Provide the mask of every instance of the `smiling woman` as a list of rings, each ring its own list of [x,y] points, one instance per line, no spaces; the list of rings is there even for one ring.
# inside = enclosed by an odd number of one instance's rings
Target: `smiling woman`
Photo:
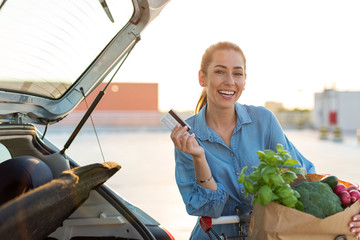
[[[249,214],[252,210],[253,198],[245,192],[244,184],[239,184],[238,180],[243,168],[248,175],[253,171],[250,167],[259,165],[259,158],[256,151],[267,149],[276,150],[279,144],[297,160],[295,166],[306,169],[306,173],[315,173],[315,167],[309,160],[302,155],[287,137],[273,113],[264,107],[237,103],[244,89],[246,77],[246,62],[244,54],[237,45],[229,42],[220,42],[211,46],[205,51],[199,73],[199,83],[204,88],[202,97],[197,106],[197,113],[186,120],[191,129],[179,125],[172,130],[171,137],[175,147],[175,169],[176,181],[187,211],[189,215],[217,218],[222,216],[241,215]],[[247,231],[239,227],[239,223],[214,225],[213,230],[219,234],[223,234],[230,238],[239,238],[239,234],[242,230]],[[189,239],[209,239],[200,226],[201,223],[197,223]]]

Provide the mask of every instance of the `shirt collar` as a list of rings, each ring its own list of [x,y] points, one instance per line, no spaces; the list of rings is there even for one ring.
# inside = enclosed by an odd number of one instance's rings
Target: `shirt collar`
[[[206,110],[206,106],[208,105],[205,105],[200,111],[199,113],[195,115],[195,120],[194,125],[195,133],[198,138],[202,140],[208,140],[208,139],[212,141],[217,137],[211,132],[213,132],[210,127],[206,124],[205,116]],[[240,130],[242,126],[242,125],[247,124],[252,122],[252,121],[247,110],[245,106],[240,104],[241,103],[235,103],[235,108],[237,116],[237,122],[234,131],[234,133]]]

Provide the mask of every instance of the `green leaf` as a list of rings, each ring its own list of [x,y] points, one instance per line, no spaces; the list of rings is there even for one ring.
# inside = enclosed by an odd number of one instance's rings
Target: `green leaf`
[[[304,206],[302,202],[301,201],[297,201],[297,203],[295,205],[295,209],[302,211],[304,211]]]
[[[284,204],[286,206],[293,208],[295,208],[296,203],[298,202],[297,198],[293,195],[290,196],[286,198],[281,199],[282,204]]]
[[[297,177],[295,173],[291,171],[288,171],[281,174],[281,175],[284,180],[290,180],[288,181],[293,182],[293,179],[294,181]]]
[[[273,192],[271,201],[281,200],[280,199],[280,197],[276,194]]]
[[[268,175],[263,175],[262,178],[263,179],[265,183],[269,183],[269,179]]]
[[[255,196],[253,199],[253,205],[260,204],[261,204],[260,199],[258,196]]]
[[[282,144],[277,144],[276,148],[277,152],[282,152],[284,149]]]
[[[245,176],[245,172],[248,168],[248,166],[245,166],[241,171],[240,175],[238,179],[239,184],[240,183],[244,182]]]
[[[285,184],[285,182],[283,178],[279,175],[274,173],[275,174],[269,174],[269,178],[270,182],[271,182],[275,185],[277,186],[281,186]]]
[[[264,206],[268,205],[271,201],[273,193],[271,189],[268,185],[265,185],[261,187],[258,192],[258,196],[260,200],[260,203]]]
[[[284,151],[282,154],[283,159],[287,160],[292,158],[290,154],[288,153],[290,152]]]
[[[250,174],[249,177],[251,180],[256,181],[260,180],[261,178],[261,172],[258,170],[256,170]]]
[[[288,167],[286,166],[292,166],[298,164],[298,161],[297,160],[290,158],[292,159],[289,159],[284,162],[284,166]]]
[[[260,160],[264,160],[266,157],[265,153],[262,151],[257,151],[257,153],[259,157]]]
[[[246,170],[247,172],[248,166],[244,166],[246,167],[243,167],[240,174],[244,174],[245,172]]]
[[[273,163],[271,165],[278,167],[278,166],[283,164],[285,160],[280,155],[276,154],[276,156],[275,154],[272,161]]]
[[[268,164],[272,166],[276,167],[280,164],[282,163],[281,157],[277,155],[272,156],[269,160],[268,158]]]
[[[258,183],[254,183],[254,189],[255,193],[258,192],[259,189],[262,185]]]
[[[260,162],[260,163],[257,168],[259,170],[260,170],[267,166],[268,164],[264,162]]]
[[[289,167],[288,169],[295,173],[296,174],[304,175],[304,172],[301,168],[297,167]]]
[[[295,190],[293,190],[294,194],[294,195],[296,198],[300,198],[301,196],[299,192]]]
[[[290,187],[290,185],[286,184],[288,185],[285,185],[276,190],[276,194],[282,199],[286,198],[294,194],[294,190]]]
[[[276,154],[273,150],[268,149],[263,151],[266,157],[266,158],[270,158]]]
[[[261,176],[267,175],[271,173],[275,173],[276,172],[278,168],[274,166],[268,165],[269,166],[265,166],[261,171]]]
[[[255,194],[255,190],[254,185],[249,179],[245,179],[243,184],[244,186],[244,188],[246,192],[251,194]]]

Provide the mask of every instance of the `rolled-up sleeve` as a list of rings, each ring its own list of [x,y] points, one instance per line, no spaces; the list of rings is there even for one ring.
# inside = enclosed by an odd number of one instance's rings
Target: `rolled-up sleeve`
[[[221,216],[223,209],[228,198],[228,194],[225,190],[224,186],[217,182],[217,189],[216,191],[204,188],[196,183],[195,176],[192,159],[191,155],[182,152],[175,149],[175,156],[176,166],[175,173],[176,181],[186,208],[188,214],[196,216],[202,216],[217,217]]]

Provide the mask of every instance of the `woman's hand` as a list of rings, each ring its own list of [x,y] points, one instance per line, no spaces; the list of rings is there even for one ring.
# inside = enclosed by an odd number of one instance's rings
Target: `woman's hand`
[[[215,191],[217,190],[217,185],[213,177],[212,178],[212,173],[206,159],[204,150],[199,144],[195,138],[195,134],[190,134],[187,132],[188,128],[186,126],[182,127],[178,124],[173,130],[171,134],[171,138],[175,146],[178,150],[192,155],[195,174],[195,177],[198,184],[205,188]]]
[[[353,216],[352,221],[349,223],[350,229],[352,232],[356,233],[356,235],[359,239],[360,237],[360,214]]]
[[[176,148],[180,151],[190,154],[194,157],[199,157],[203,155],[204,153],[204,149],[200,146],[195,138],[195,134],[191,134],[191,135],[187,132],[188,128],[186,126],[182,128],[180,124],[173,129],[173,130],[170,136]]]

